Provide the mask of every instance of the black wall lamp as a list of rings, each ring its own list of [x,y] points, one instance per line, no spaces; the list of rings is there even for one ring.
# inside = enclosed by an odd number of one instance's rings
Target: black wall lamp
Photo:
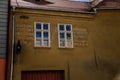
[[[16,46],[16,52],[19,53],[21,52],[22,47],[19,39]]]

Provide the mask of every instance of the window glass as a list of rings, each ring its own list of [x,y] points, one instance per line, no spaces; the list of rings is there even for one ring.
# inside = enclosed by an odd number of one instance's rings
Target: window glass
[[[43,24],[43,28],[44,30],[48,30],[48,24]]]
[[[71,26],[70,25],[66,25],[66,31],[71,31]]]
[[[36,38],[41,38],[41,32],[36,32]]]
[[[64,30],[64,25],[59,25],[59,30]]]
[[[65,45],[65,41],[64,40],[60,40],[60,46],[64,47]]]
[[[67,39],[71,39],[71,33],[67,33],[67,35],[66,33]]]
[[[47,39],[44,39],[44,46],[48,46],[49,44]]]
[[[65,37],[64,33],[61,32],[60,35],[60,39],[64,39]]]
[[[69,40],[67,40],[67,44],[65,45],[69,46],[72,46],[72,42]]]
[[[36,46],[40,46],[41,44],[41,39],[36,39]]]
[[[44,38],[48,38],[48,32],[44,32],[43,34]]]
[[[36,24],[36,29],[41,29],[41,24]]]

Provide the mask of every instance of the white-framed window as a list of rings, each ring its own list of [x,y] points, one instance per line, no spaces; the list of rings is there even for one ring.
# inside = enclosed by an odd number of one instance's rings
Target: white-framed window
[[[70,24],[58,24],[58,36],[59,48],[73,48],[73,38],[72,25]]]
[[[34,35],[35,33],[34,37],[35,35],[34,40],[35,38],[34,42],[35,40],[34,44],[35,42],[35,47],[50,47],[50,24],[48,23],[39,22],[35,22],[34,27]]]

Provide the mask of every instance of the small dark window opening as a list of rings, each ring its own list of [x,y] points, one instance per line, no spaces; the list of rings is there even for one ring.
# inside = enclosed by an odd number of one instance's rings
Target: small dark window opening
[[[43,5],[52,4],[54,3],[44,0],[22,0],[25,1],[29,2],[39,5]]]
[[[34,0],[37,1],[42,1],[40,0]]]

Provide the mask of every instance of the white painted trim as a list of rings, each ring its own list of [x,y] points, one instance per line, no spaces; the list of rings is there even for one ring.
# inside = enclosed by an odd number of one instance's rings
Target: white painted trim
[[[73,37],[72,24],[66,24],[58,23],[58,44],[59,48],[73,48]],[[64,37],[65,35],[65,46],[60,46],[60,35],[59,34],[60,32],[64,32],[65,33]],[[67,46],[66,41],[67,43],[67,38],[66,34],[67,32],[71,33],[72,46]],[[59,31],[59,25],[64,25],[65,30],[63,31]],[[70,25],[71,27],[71,31],[66,31],[66,25]]]
[[[36,22],[34,22],[34,47],[36,47]]]
[[[51,44],[50,41],[51,43],[50,38],[50,23],[44,22],[34,22],[34,47],[51,47]],[[39,31],[41,32],[41,40],[42,38],[41,42],[42,44],[38,46],[36,46],[36,30],[37,32],[36,28],[36,24],[39,23],[41,24],[41,28],[42,30],[40,30],[42,31],[38,30]],[[44,46],[43,40],[44,42],[43,37],[43,32],[46,32],[44,31],[48,32],[48,46]],[[43,30],[43,26],[43,24],[48,24],[48,30]]]

